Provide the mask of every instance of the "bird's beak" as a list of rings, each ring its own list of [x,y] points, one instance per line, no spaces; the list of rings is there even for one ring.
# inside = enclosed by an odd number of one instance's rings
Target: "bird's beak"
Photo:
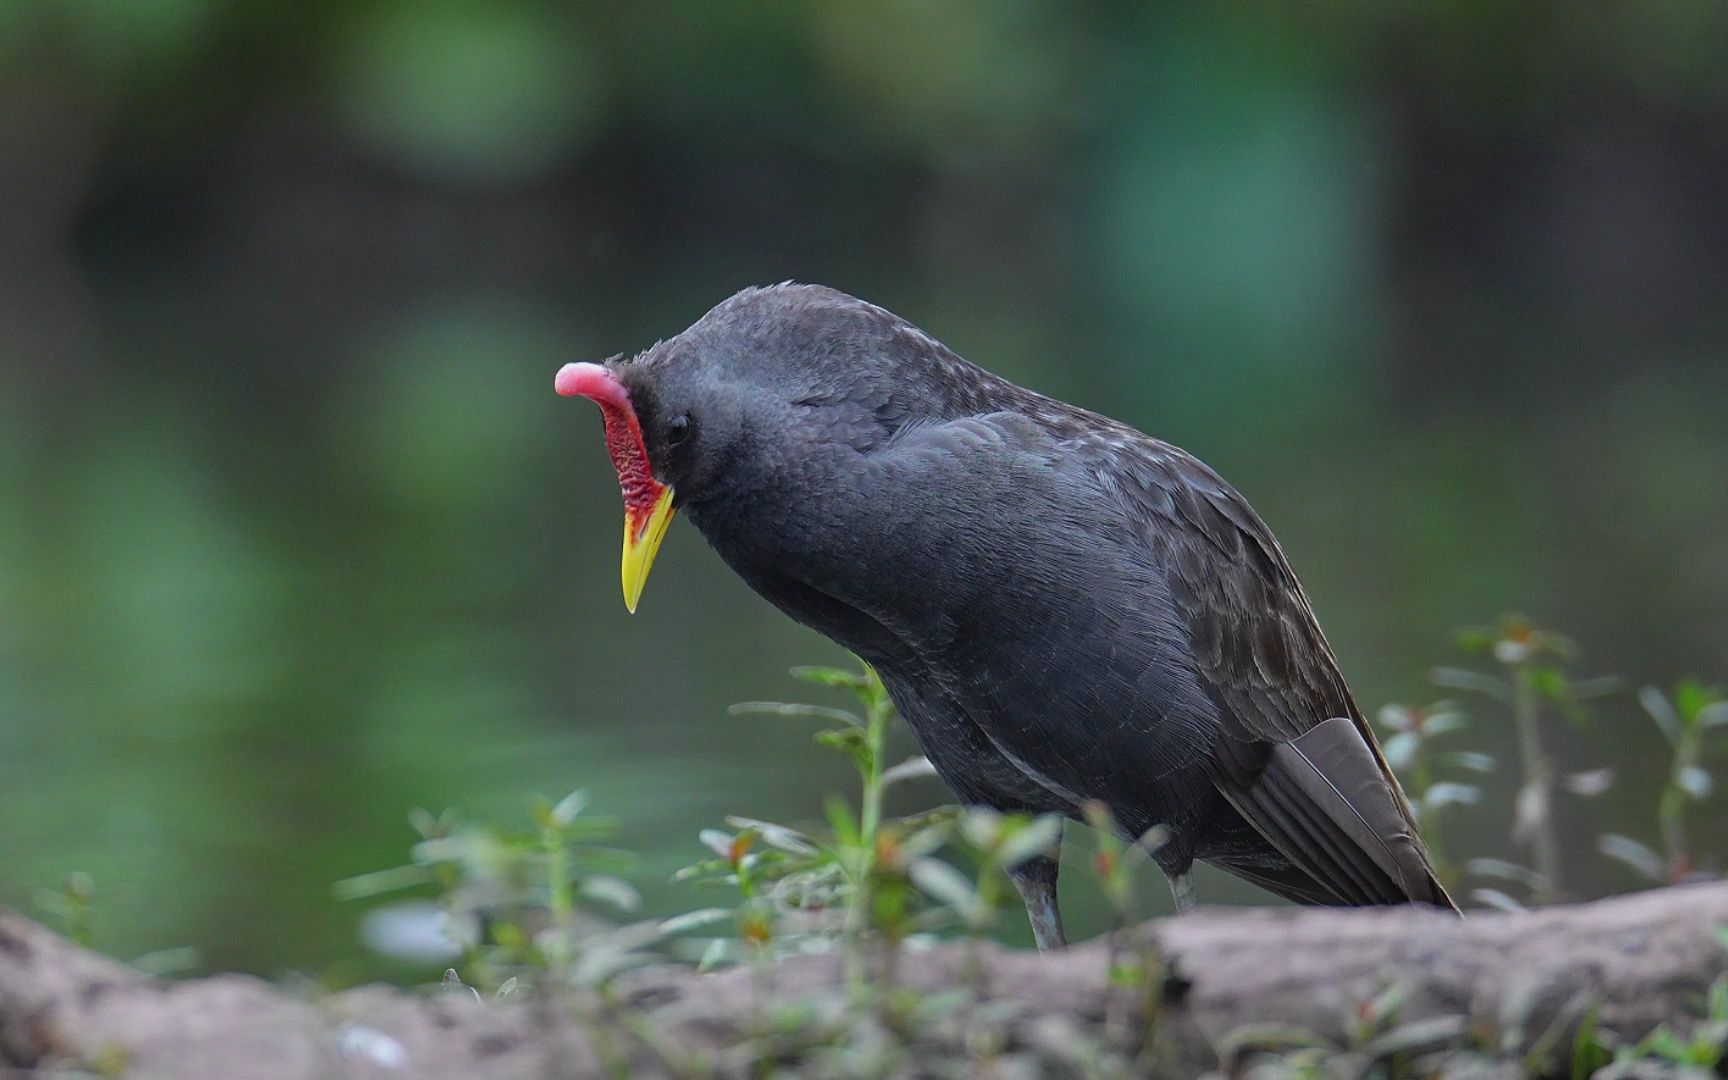
[[[627,610],[634,614],[655,557],[675,513],[673,489],[663,486],[651,507],[644,512],[627,506],[625,518],[622,560],[622,586]]]
[[[639,421],[625,385],[613,371],[597,363],[571,363],[559,369],[554,386],[559,395],[587,397],[601,408],[608,451],[620,481],[625,507],[622,561],[622,582],[626,608],[634,613],[656,554],[675,513],[674,491],[653,477]]]

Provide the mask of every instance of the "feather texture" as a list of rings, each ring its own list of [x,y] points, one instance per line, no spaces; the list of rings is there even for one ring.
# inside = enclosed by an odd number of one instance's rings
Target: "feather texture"
[[[828,288],[788,285],[738,294],[687,330],[618,370],[651,415],[643,424],[658,479],[674,487],[691,520],[750,585],[787,613],[848,647],[875,665],[940,775],[969,803],[1078,816],[1083,802],[1102,800],[1131,837],[1161,825],[1168,839],[1152,854],[1169,874],[1182,875],[1200,858],[1302,903],[1451,903],[1433,874],[1410,811],[1349,690],[1300,584],[1269,529],[1244,499],[1208,467],[1183,451],[1097,414],[1030,392],[967,362],[898,316]],[[697,437],[675,449],[659,442],[660,416],[685,415]]]

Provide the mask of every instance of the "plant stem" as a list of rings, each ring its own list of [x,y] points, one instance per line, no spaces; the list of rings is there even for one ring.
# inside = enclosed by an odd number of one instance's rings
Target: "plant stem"
[[[1449,885],[1454,875],[1445,856],[1440,812],[1429,808],[1426,803],[1427,793],[1437,783],[1427,759],[1427,752],[1422,742],[1418,742],[1411,766],[1409,795],[1413,796],[1412,801],[1420,808],[1422,815],[1419,821],[1423,840],[1429,852],[1430,861],[1443,883]]]
[[[1118,912],[1107,935],[1105,986],[1105,1025],[1106,1037],[1115,1045],[1126,1046],[1128,1039],[1128,1023],[1122,989],[1117,985],[1121,967],[1121,937],[1123,929],[1123,919]]]
[[[565,984],[570,977],[571,951],[570,933],[573,919],[573,900],[569,877],[567,851],[562,833],[555,828],[542,828],[542,843],[546,855],[549,886],[549,912],[551,923],[548,951],[548,965],[556,983]]]
[[[1534,793],[1536,816],[1529,824],[1532,831],[1530,839],[1537,869],[1545,881],[1538,898],[1547,902],[1556,898],[1563,892],[1559,847],[1552,804],[1553,794],[1552,768],[1541,741],[1537,695],[1527,665],[1521,662],[1512,669],[1513,702],[1512,709],[1526,788]]]
[[[1665,855],[1671,881],[1678,881],[1687,871],[1683,819],[1684,791],[1671,781],[1664,789],[1659,804],[1659,815]]]
[[[1678,882],[1688,875],[1691,869],[1685,834],[1684,819],[1686,792],[1680,781],[1685,771],[1695,765],[1699,754],[1699,740],[1695,731],[1688,728],[1683,730],[1677,743],[1670,778],[1663,791],[1659,805],[1659,818],[1664,850],[1671,881]]]
[[[871,897],[870,881],[875,868],[876,851],[882,804],[883,745],[892,707],[880,682],[874,673],[870,671],[866,702],[865,744],[867,749],[867,760],[861,769],[862,789],[858,851],[852,891],[848,905],[846,925],[848,964],[848,981],[855,993],[861,992],[865,984],[863,940]]]
[[[999,899],[1000,882],[1005,872],[992,852],[987,852],[981,857],[977,894],[977,910],[968,931],[966,961],[967,977],[977,999],[981,1001],[988,996],[989,982],[980,945],[993,924]]]

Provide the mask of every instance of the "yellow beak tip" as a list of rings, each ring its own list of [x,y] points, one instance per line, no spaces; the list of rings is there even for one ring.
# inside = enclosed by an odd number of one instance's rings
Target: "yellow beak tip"
[[[675,513],[672,488],[665,488],[653,504],[646,521],[638,525],[638,520],[628,513],[625,518],[622,560],[622,584],[625,605],[629,613],[635,614],[647,578],[655,557]]]

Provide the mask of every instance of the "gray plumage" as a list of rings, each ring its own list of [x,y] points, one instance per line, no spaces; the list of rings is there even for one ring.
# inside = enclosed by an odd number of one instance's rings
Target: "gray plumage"
[[[1202,859],[1301,903],[1360,905],[1420,901],[1449,907],[1400,793],[1347,686],[1296,577],[1266,525],[1235,490],[1195,457],[1122,424],[1021,388],[972,365],[892,313],[828,288],[790,284],[742,292],[634,360],[610,362],[630,391],[656,477],[676,490],[677,505],[748,584],[789,615],[848,647],[875,667],[939,774],[965,803],[1077,817],[1085,800],[1101,800],[1130,837],[1162,825],[1167,839],[1152,855],[1174,881]],[[1030,872],[1047,877],[1054,926],[1054,863]]]

